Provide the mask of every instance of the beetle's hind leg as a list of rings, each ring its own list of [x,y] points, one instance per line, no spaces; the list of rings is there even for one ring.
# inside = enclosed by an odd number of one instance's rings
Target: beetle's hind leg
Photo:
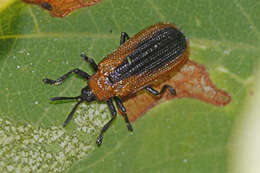
[[[122,102],[118,97],[114,97],[114,99],[119,108],[123,113],[124,118],[127,125],[127,127],[129,131],[133,131],[133,129],[131,123],[130,123],[126,112],[126,108],[124,106]]]
[[[103,135],[107,129],[108,129],[115,118],[116,118],[117,112],[114,105],[113,106],[113,102],[111,98],[107,101],[107,103],[109,108],[112,114],[112,117],[109,122],[106,123],[101,130],[101,131],[98,137],[96,142],[99,147],[102,143],[103,137]]]
[[[93,59],[88,57],[85,53],[81,53],[81,57],[83,57],[86,62],[89,62],[92,67],[95,71],[95,73],[98,69],[98,66]]]
[[[176,90],[169,85],[164,85],[160,92],[159,92],[151,87],[150,86],[146,86],[145,89],[151,93],[155,95],[159,95],[162,94],[167,90],[169,90],[172,95],[176,95]]]
[[[120,41],[120,45],[124,44],[126,41],[126,40],[130,39],[130,38],[126,32],[122,32],[121,35]]]
[[[70,74],[74,73],[79,76],[87,80],[90,78],[90,75],[83,71],[77,68],[74,69],[68,72],[62,76],[57,79],[58,80],[53,80],[48,78],[44,78],[43,81],[44,83],[49,84],[53,84],[57,85],[61,83],[66,79],[68,78]]]

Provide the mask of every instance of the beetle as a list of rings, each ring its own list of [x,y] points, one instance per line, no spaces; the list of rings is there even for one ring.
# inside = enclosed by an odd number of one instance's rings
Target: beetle
[[[137,92],[143,88],[154,95],[162,95],[167,89],[171,94],[176,95],[176,91],[170,85],[164,85],[160,92],[151,87],[155,81],[172,73],[177,67],[188,59],[188,47],[187,40],[183,33],[174,26],[176,25],[165,23],[158,23],[140,32],[131,38],[125,32],[121,32],[120,47],[106,57],[97,65],[94,60],[83,53],[81,55],[86,62],[90,63],[95,72],[92,76],[82,70],[77,68],[72,70],[55,80],[47,78],[43,79],[43,83],[57,85],[61,83],[73,73],[87,80],[87,84],[81,91],[81,95],[74,97],[52,97],[50,101],[73,99],[79,100],[78,101],[69,114],[63,125],[65,127],[66,125],[71,119],[76,109],[83,101],[90,102],[95,100],[106,101],[112,115],[112,117],[103,127],[96,141],[97,145],[101,146],[104,132],[108,129],[113,121],[116,117],[117,111],[113,103],[113,99],[123,115],[125,122],[129,131],[134,131],[128,119],[126,110],[121,99]]]

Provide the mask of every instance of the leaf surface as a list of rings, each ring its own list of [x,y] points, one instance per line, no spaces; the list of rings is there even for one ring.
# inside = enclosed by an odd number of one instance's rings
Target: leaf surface
[[[252,85],[255,79],[255,74],[260,52],[260,30],[259,15],[260,3],[255,0],[247,1],[243,0],[225,1],[211,0],[207,1],[155,0],[105,0],[89,8],[83,8],[62,19],[53,18],[45,11],[36,6],[27,5],[21,2],[13,3],[0,11],[0,92],[1,140],[0,145],[1,151],[1,170],[12,169],[18,169],[15,165],[23,162],[22,158],[33,159],[31,151],[37,152],[42,150],[44,160],[35,169],[43,171],[51,170],[53,172],[106,172],[186,172],[196,173],[207,172],[227,172],[229,143],[234,122],[239,115],[247,99],[254,91]],[[181,29],[189,39],[190,45],[190,59],[204,65],[216,87],[226,91],[232,96],[232,102],[224,107],[218,107],[193,99],[177,99],[165,102],[153,108],[145,115],[133,123],[134,133],[129,133],[122,118],[118,117],[111,128],[105,133],[103,145],[99,149],[95,145],[95,139],[101,127],[109,118],[109,111],[103,103],[83,104],[65,129],[60,128],[62,124],[74,105],[74,102],[60,102],[56,104],[50,102],[49,98],[56,96],[77,96],[86,83],[83,79],[72,76],[61,85],[57,86],[46,85],[42,81],[43,77],[57,78],[74,68],[79,68],[91,74],[93,70],[79,56],[81,52],[85,52],[97,62],[101,61],[106,55],[118,47],[121,32],[126,32],[131,36],[151,25],[163,21],[174,23]],[[7,131],[7,126],[17,129],[22,126],[27,127],[29,123],[28,132]],[[47,135],[41,143],[36,136],[44,133]],[[49,137],[51,126],[56,140]],[[18,162],[11,159],[14,152],[18,158]],[[49,162],[47,156],[49,152],[53,155]],[[28,166],[28,170],[33,171],[33,167]],[[29,155],[23,154],[17,151],[23,151]],[[20,135],[19,141],[14,137]],[[62,148],[64,140],[67,145]],[[35,166],[39,162],[35,160]]]

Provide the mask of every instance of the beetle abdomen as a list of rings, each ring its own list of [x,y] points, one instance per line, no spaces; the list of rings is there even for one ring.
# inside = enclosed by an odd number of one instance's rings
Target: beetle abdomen
[[[158,69],[162,68],[169,63],[176,60],[181,57],[185,50],[187,46],[185,37],[180,31],[175,28],[171,27],[166,27],[156,32],[150,37],[143,40],[137,44],[133,52],[128,55],[121,64],[116,67],[110,74],[108,78],[111,83],[114,83],[125,79],[134,75],[138,75],[144,73],[157,71]]]

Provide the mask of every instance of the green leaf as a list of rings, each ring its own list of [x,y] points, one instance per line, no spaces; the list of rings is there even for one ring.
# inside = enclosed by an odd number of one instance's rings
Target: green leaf
[[[231,147],[230,142],[233,124],[239,115],[251,92],[260,53],[260,19],[259,15],[260,5],[257,0],[246,1],[242,0],[227,1],[223,0],[198,1],[164,0],[106,0],[88,8],[83,8],[74,12],[66,18],[53,18],[45,11],[36,6],[27,5],[21,2],[11,3],[0,11],[0,152],[0,170],[15,170],[47,172],[101,172],[211,172],[228,172],[228,152]],[[100,103],[83,104],[65,130],[61,126],[75,103],[71,102],[53,104],[48,99],[55,96],[77,96],[86,84],[84,80],[73,76],[58,86],[45,85],[41,80],[46,77],[55,79],[72,69],[77,67],[91,74],[92,70],[79,56],[82,51],[99,62],[109,53],[118,47],[120,35],[122,31],[126,32],[131,36],[151,25],[163,21],[174,23],[181,29],[189,39],[190,45],[190,59],[203,64],[207,68],[211,78],[218,88],[226,90],[232,97],[232,102],[224,107],[218,107],[193,99],[179,99],[166,102],[152,109],[144,116],[133,123],[134,133],[129,133],[122,118],[118,117],[111,128],[105,133],[103,145],[99,149],[95,144],[96,137],[103,124],[109,120],[110,113],[104,104]]]

